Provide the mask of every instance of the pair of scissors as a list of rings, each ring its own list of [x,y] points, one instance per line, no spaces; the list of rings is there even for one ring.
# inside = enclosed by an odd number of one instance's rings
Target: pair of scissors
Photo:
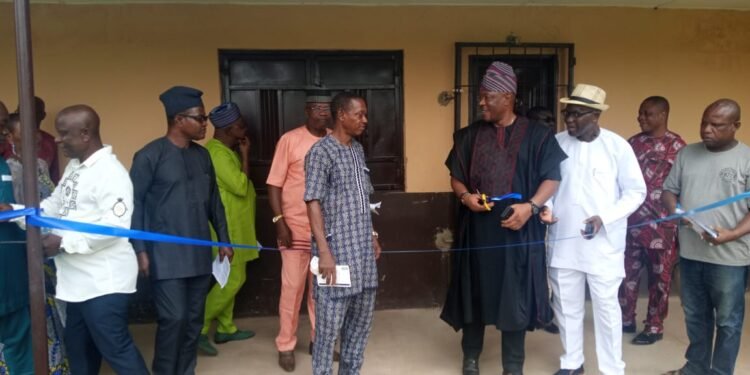
[[[479,199],[480,204],[482,204],[486,210],[487,211],[491,211],[491,207],[489,205],[489,200],[486,194],[482,193],[477,189],[477,193],[480,197],[480,201]]]

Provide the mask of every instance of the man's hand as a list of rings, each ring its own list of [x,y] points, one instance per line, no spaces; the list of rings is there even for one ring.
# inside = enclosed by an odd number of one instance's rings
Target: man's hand
[[[220,261],[223,261],[225,257],[228,257],[229,261],[231,262],[234,252],[233,254],[233,249],[230,247],[219,247],[218,252],[219,257]]]
[[[532,216],[532,211],[530,203],[521,203],[517,204],[510,205],[514,212],[508,219],[501,221],[501,227],[513,230],[520,230]]]
[[[239,140],[239,150],[241,155],[245,156],[249,155],[250,149],[250,142],[249,138],[246,136]]]
[[[43,250],[45,257],[52,257],[58,254],[60,249],[61,243],[61,237],[53,234],[50,234],[43,236],[42,241]]]
[[[277,233],[277,243],[279,247],[283,247],[290,248],[292,245],[292,237],[291,232],[283,217],[277,221],[275,225]]]
[[[544,224],[549,225],[555,224],[558,220],[558,218],[553,215],[552,209],[546,206],[544,206],[540,212],[539,217],[540,215],[540,219]]]
[[[382,252],[382,248],[379,242],[378,236],[373,236],[373,246],[375,255],[375,259],[378,260]]]
[[[705,232],[700,235],[703,240],[707,242],[711,245],[719,245],[736,240],[738,238],[734,230],[725,229],[721,227],[711,227],[716,233],[718,237],[714,238]]]
[[[581,234],[583,235],[584,239],[589,240],[595,237],[598,233],[603,225],[602,220],[598,215],[596,215],[589,218],[584,221],[584,224],[589,224],[590,222],[593,226],[593,230],[591,234],[587,235],[584,230],[581,230]]]
[[[335,260],[332,254],[328,251],[321,251],[319,254],[319,274],[326,280],[326,284],[330,285],[334,285],[336,282],[336,265]]]
[[[487,212],[488,210],[484,205],[485,202],[482,199],[481,195],[477,194],[470,194],[465,196],[462,200],[464,205],[468,207],[471,211],[476,212]],[[494,202],[487,202],[487,204],[491,209],[494,205]]]
[[[146,251],[145,250],[137,253],[138,268],[140,273],[142,274],[147,278],[149,277],[150,273],[150,263],[148,255]]]

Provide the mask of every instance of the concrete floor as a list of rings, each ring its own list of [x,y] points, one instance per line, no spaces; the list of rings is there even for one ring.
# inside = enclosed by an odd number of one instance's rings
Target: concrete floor
[[[373,330],[367,347],[363,375],[392,375],[409,374],[460,375],[462,356],[460,348],[461,334],[455,332],[438,318],[440,309],[408,309],[404,310],[389,310],[376,312]],[[257,334],[255,338],[242,342],[233,342],[217,346],[220,352],[218,357],[199,356],[197,372],[201,374],[286,374],[277,365],[277,354],[274,344],[274,339],[278,329],[277,317],[239,319],[238,324],[242,329],[253,329]],[[677,296],[670,299],[670,315],[665,323],[665,335],[663,340],[651,346],[635,346],[628,343],[634,334],[624,334],[624,356],[627,374],[659,374],[682,366],[684,352],[688,342],[685,331],[682,310]],[[541,331],[535,331],[528,334],[526,343],[527,357],[524,370],[527,375],[550,375],[558,369],[561,346],[558,336]],[[481,371],[485,374],[501,374],[499,349],[500,339],[494,328],[488,328],[484,352],[480,360]],[[311,358],[307,353],[309,338],[309,322],[302,316],[299,342],[297,346],[297,374],[311,374]],[[130,326],[137,344],[149,364],[152,358],[155,324]],[[585,367],[588,374],[598,374],[596,361],[590,303],[588,304],[585,332]],[[750,374],[750,325],[746,322],[744,329],[744,340],[736,368],[735,374]],[[639,318],[644,316],[646,301],[642,298],[639,302]],[[750,297],[749,295],[747,309],[750,313]],[[104,373],[112,373],[105,368]]]

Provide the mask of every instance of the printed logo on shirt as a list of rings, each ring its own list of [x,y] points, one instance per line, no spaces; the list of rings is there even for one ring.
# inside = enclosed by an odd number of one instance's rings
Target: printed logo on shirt
[[[118,198],[118,201],[113,205],[112,210],[113,214],[118,217],[122,217],[126,213],[128,209],[126,204],[124,203],[123,198]]]
[[[78,190],[76,189],[78,182],[79,175],[77,172],[73,172],[67,177],[65,179],[62,184],[63,198],[63,202],[60,208],[59,214],[64,217],[68,215],[71,210],[76,210],[77,208],[76,200],[78,195]]]
[[[726,182],[732,183],[737,182],[738,178],[738,175],[736,170],[732,168],[725,168],[721,170],[719,174],[722,180]]]

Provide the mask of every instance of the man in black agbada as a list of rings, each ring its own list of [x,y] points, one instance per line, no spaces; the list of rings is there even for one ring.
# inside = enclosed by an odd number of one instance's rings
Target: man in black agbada
[[[142,230],[211,241],[209,221],[215,230],[219,241],[229,243],[225,213],[218,189],[214,170],[208,151],[193,141],[205,138],[207,119],[201,97],[202,91],[176,85],[159,96],[166,110],[168,128],[166,136],[152,141],[135,154],[131,169],[131,177],[134,187],[134,211],[132,219],[132,229]],[[158,319],[153,366],[153,374],[194,374],[197,360],[197,341],[203,324],[205,299],[208,293],[212,269],[212,253],[210,247],[133,240],[133,246],[138,256],[139,270],[151,278]],[[231,247],[219,247],[219,257],[233,256]]]
[[[452,277],[441,318],[457,330],[462,329],[463,374],[473,375],[479,373],[478,358],[481,353],[486,325],[493,325],[502,332],[502,358],[503,374],[523,374],[525,332],[534,328],[538,320],[547,322],[551,320],[548,296],[544,239],[546,226],[539,220],[541,207],[557,189],[561,177],[559,163],[567,157],[557,143],[553,130],[546,126],[515,115],[513,110],[517,83],[512,67],[495,61],[487,70],[480,89],[480,104],[482,119],[454,133],[454,145],[445,163],[450,170],[452,190],[461,203],[457,225],[457,248],[452,257]],[[513,213],[506,220],[501,219],[505,207],[512,207]],[[521,197],[503,198],[510,193],[518,193]]]

